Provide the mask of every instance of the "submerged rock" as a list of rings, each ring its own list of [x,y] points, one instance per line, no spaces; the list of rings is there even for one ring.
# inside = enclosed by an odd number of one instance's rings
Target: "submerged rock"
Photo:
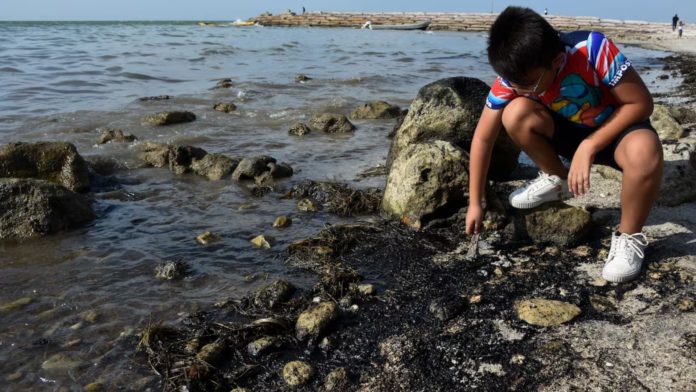
[[[89,172],[87,163],[79,153],[73,144],[62,142],[38,142],[36,143],[11,143],[0,147],[0,178],[30,178],[47,181],[61,185],[73,191],[82,193],[90,190]]]
[[[28,237],[45,235],[65,230],[74,226],[94,220],[96,216],[89,201],[82,196],[62,186],[45,181],[30,179],[0,179],[0,238]]]
[[[152,126],[172,125],[182,123],[192,122],[196,120],[196,116],[194,113],[186,111],[167,111],[169,112],[164,112],[148,117],[142,118],[146,123]]]
[[[26,297],[28,298],[23,298],[7,304],[1,305],[0,306],[0,313],[5,313],[17,311],[21,310],[24,306],[32,302],[32,298]]]
[[[288,131],[289,134],[297,136],[303,136],[310,133],[311,131],[309,127],[305,125],[300,123],[296,123],[289,128]]]
[[[290,177],[294,174],[294,170],[291,166],[284,162],[278,164],[271,162],[267,166],[270,170],[271,177],[276,179],[279,178],[283,178]]]
[[[664,167],[663,177],[659,193],[657,197],[657,204],[665,206],[675,206],[696,200],[696,145],[689,143],[682,143],[675,145],[671,145],[667,144],[663,145]],[[612,168],[604,166],[598,166],[597,171],[605,178],[614,180],[618,182],[622,182],[622,173]]]
[[[174,97],[167,95],[158,95],[160,96],[142,97],[137,100],[142,101],[156,101],[173,99]]]
[[[264,235],[260,235],[258,236],[251,240],[251,241],[255,246],[263,248],[268,249],[272,248],[275,244],[276,242],[275,238],[270,236]]]
[[[320,208],[314,201],[309,198],[306,198],[297,203],[297,208],[299,211],[308,212],[316,212],[320,210]]]
[[[316,338],[326,333],[328,326],[339,317],[339,308],[335,303],[329,302],[323,302],[307,310],[300,315],[296,324],[296,335],[298,339],[303,340],[307,338]]]
[[[283,369],[283,377],[287,384],[291,386],[298,386],[306,384],[312,381],[315,375],[315,371],[313,367],[309,364],[305,362],[301,361],[294,361],[285,365]]]
[[[292,221],[290,218],[286,217],[281,217],[277,218],[273,225],[273,227],[279,227],[277,228],[287,227],[291,225],[292,225]]]
[[[223,240],[222,237],[215,235],[208,231],[208,232],[202,234],[196,238],[197,242],[203,245],[219,242]]]
[[[551,244],[561,247],[568,247],[578,244],[589,232],[593,225],[591,214],[586,210],[568,205],[562,202],[551,202],[534,209],[524,210],[517,210],[512,222],[505,229],[506,234],[514,240],[530,240],[539,245]]]
[[[252,179],[270,170],[269,163],[276,164],[276,159],[269,156],[258,156],[250,158],[246,158],[242,160],[232,174],[232,179],[235,180]]]
[[[383,101],[374,101],[366,104],[352,111],[350,115],[350,119],[393,119],[399,117],[402,113],[401,108]]]
[[[235,156],[227,156],[220,154],[209,154],[200,159],[194,159],[191,165],[191,170],[197,174],[205,177],[209,180],[220,180],[229,176],[236,169],[243,158]]]
[[[155,269],[156,273],[156,277],[169,280],[176,279],[182,277],[190,267],[187,263],[180,260],[175,260],[171,261],[167,261],[159,264]]]
[[[559,301],[536,299],[532,299],[516,304],[516,309],[520,319],[530,324],[545,327],[554,327],[570,321],[579,315],[581,311],[577,306]]]
[[[232,79],[230,78],[225,78],[218,81],[219,82],[215,85],[219,86],[223,86],[227,84],[231,84],[232,83]]]
[[[316,114],[311,117],[307,124],[311,131],[329,133],[351,133],[355,131],[355,127],[344,115],[336,114],[324,113],[322,114]]]
[[[279,304],[287,302],[291,299],[296,290],[296,286],[284,279],[280,279],[272,283],[268,284],[260,289],[254,301],[257,306],[272,308],[276,307]]]
[[[313,79],[303,75],[299,75],[294,78],[295,83],[302,83]]]
[[[111,129],[107,129],[102,132],[102,136],[96,142],[96,144],[105,144],[109,142],[120,142],[129,143],[137,140],[137,136],[130,134],[123,134],[122,130]]]
[[[650,117],[650,121],[654,127],[658,132],[660,139],[677,139],[682,138],[684,134],[684,130],[680,124],[672,117],[669,108],[655,103],[653,112]]]
[[[468,204],[467,198],[469,181],[468,171],[469,161],[468,154],[460,148],[448,142],[440,141],[435,141],[427,144],[416,144],[408,146],[393,164],[387,182],[382,204],[384,210],[403,218],[415,227],[422,227],[428,220],[452,214]]]
[[[347,373],[345,369],[341,367],[336,369],[329,374],[326,378],[325,383],[325,387],[327,391],[339,391],[346,387],[348,383],[348,377]]]
[[[202,159],[207,155],[206,151],[200,148],[186,145],[187,146],[174,144],[170,146],[169,155],[169,163],[170,171],[176,174],[182,174],[190,170],[193,162]]]
[[[138,150],[145,153],[145,154],[139,156],[140,159],[144,161],[149,165],[158,168],[163,168],[168,166],[169,162],[169,156],[171,145],[159,143],[149,142],[146,141],[138,145]]]
[[[231,103],[226,103],[220,102],[215,104],[213,108],[218,111],[223,111],[221,112],[229,113],[235,111],[236,111],[237,108],[235,104]]]
[[[400,130],[396,133],[390,149],[387,164],[390,171],[394,162],[410,145],[437,140],[447,141],[456,145],[466,151],[470,150],[474,132],[491,86],[477,79],[464,77],[455,77],[442,79],[423,87],[413,102]],[[503,129],[496,140],[493,150],[488,176],[493,180],[506,178],[517,166],[520,150]]]
[[[67,371],[74,368],[78,366],[80,362],[64,354],[56,354],[41,364],[42,369],[49,371]]]

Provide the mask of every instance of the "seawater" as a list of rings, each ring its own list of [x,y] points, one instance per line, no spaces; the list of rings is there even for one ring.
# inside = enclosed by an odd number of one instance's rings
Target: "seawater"
[[[357,131],[352,135],[311,134],[300,138],[287,135],[287,127],[320,112],[347,113],[368,101],[382,100],[407,108],[422,86],[448,76],[471,76],[491,83],[496,76],[485,59],[486,33],[412,32],[341,29],[199,26],[191,22],[43,22],[0,22],[0,142],[68,141],[76,145],[83,157],[99,157],[117,164],[118,175],[132,178],[135,183],[118,192],[95,195],[101,218],[87,226],[45,238],[17,241],[0,241],[0,305],[29,296],[33,301],[21,310],[3,314],[0,320],[0,389],[54,390],[61,386],[78,391],[92,381],[106,380],[127,388],[152,375],[145,364],[128,360],[134,350],[119,343],[118,336],[128,328],[142,329],[148,322],[164,319],[174,324],[187,314],[227,298],[237,298],[263,285],[263,276],[284,277],[306,288],[314,282],[313,274],[284,266],[277,252],[290,243],[316,234],[328,224],[348,223],[372,217],[342,218],[322,212],[309,214],[296,211],[296,200],[281,200],[279,191],[258,199],[251,195],[249,182],[209,181],[192,174],[174,175],[166,169],[144,168],[133,145],[120,144],[94,145],[103,129],[116,128],[144,140],[192,144],[213,153],[245,156],[270,155],[295,167],[296,175],[280,184],[286,189],[301,179],[338,180],[356,187],[384,187],[385,177],[363,178],[359,174],[385,162],[390,142],[386,137],[394,120],[356,120]],[[161,111],[179,109],[195,112],[199,119],[193,123],[156,128],[145,125],[140,118]],[[654,82],[662,52],[623,47],[648,81]],[[181,258],[193,267],[184,280],[160,282],[153,271],[159,262]],[[56,354],[65,354],[81,365],[59,372],[42,369],[42,362]],[[255,249],[248,241],[261,233],[277,237],[278,245],[272,250]],[[207,230],[224,238],[223,243],[200,247],[194,238]],[[228,115],[211,109],[219,101],[234,102],[239,110]],[[292,227],[274,230],[272,223],[279,216],[292,217]],[[650,83],[652,91],[669,91],[674,80]],[[137,98],[164,94],[174,96],[173,100],[140,102]],[[231,77],[233,88],[214,90],[217,80]],[[7,375],[22,371],[20,381],[4,382]],[[293,82],[298,73],[314,78],[306,83]],[[98,313],[95,323],[84,322],[85,313]],[[83,129],[89,132],[75,134],[71,129]]]

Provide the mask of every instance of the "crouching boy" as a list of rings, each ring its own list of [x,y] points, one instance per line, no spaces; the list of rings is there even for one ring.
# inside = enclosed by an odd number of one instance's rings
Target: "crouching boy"
[[[537,179],[512,193],[509,200],[513,207],[523,209],[534,208],[547,202],[582,196],[590,189],[590,169],[592,164],[606,165],[624,172],[621,199],[621,222],[617,232],[612,235],[610,251],[603,270],[603,278],[613,282],[624,282],[636,278],[640,272],[647,240],[641,232],[660,189],[663,169],[662,147],[656,132],[648,120],[654,108],[652,98],[647,88],[629,61],[610,40],[599,32],[581,31],[558,33],[542,16],[527,8],[509,7],[497,18],[491,29],[487,48],[490,65],[499,76],[493,84],[472,142],[470,160],[470,205],[467,216],[467,235],[481,232],[484,214],[480,203],[494,143],[503,125],[514,142],[535,162],[541,171]],[[559,155],[572,161],[569,171],[562,163]]]

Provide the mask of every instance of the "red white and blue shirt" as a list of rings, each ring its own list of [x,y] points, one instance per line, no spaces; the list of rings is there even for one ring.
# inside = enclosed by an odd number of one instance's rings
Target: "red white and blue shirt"
[[[631,63],[608,38],[599,32],[577,31],[570,33],[559,33],[565,48],[564,61],[552,86],[543,93],[538,95],[517,94],[515,91],[499,86],[499,81],[506,86],[511,86],[506,80],[499,78],[493,84],[486,103],[489,108],[496,110],[502,109],[513,99],[523,95],[543,104],[579,127],[598,127],[613,114],[618,105],[610,89],[616,86],[622,78]]]

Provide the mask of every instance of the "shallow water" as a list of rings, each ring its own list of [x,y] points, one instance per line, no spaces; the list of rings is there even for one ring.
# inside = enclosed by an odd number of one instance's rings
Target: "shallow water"
[[[353,221],[324,213],[298,213],[294,200],[279,200],[280,191],[257,199],[250,194],[250,182],[208,181],[192,174],[177,176],[164,169],[143,168],[132,145],[119,144],[93,145],[103,129],[116,128],[137,135],[140,140],[187,143],[218,153],[243,156],[270,155],[293,166],[298,173],[284,183],[287,188],[301,179],[339,179],[358,187],[384,186],[384,177],[359,179],[360,172],[385,162],[390,141],[386,137],[394,120],[359,120],[354,136],[313,134],[300,138],[287,135],[287,128],[295,122],[305,122],[314,112],[346,113],[370,100],[383,100],[406,108],[422,86],[444,77],[464,75],[492,82],[495,76],[485,58],[485,34],[371,31],[347,29],[205,27],[179,23],[0,23],[0,143],[44,140],[73,142],[84,157],[100,156],[119,163],[119,175],[137,178],[139,185],[126,186],[125,191],[96,195],[102,218],[86,227],[36,240],[0,242],[0,305],[30,296],[32,302],[19,311],[3,314],[0,320],[0,387],[52,390],[61,385],[76,391],[96,379],[119,380],[126,387],[150,374],[142,364],[132,364],[114,341],[127,327],[141,328],[150,320],[176,320],[189,312],[229,297],[238,297],[262,284],[262,278],[247,283],[246,275],[283,276],[305,288],[314,281],[312,274],[284,267],[276,252],[291,242],[317,234],[325,225]],[[171,109],[191,110],[200,118],[193,123],[156,128],[144,125],[140,117]],[[158,281],[153,270],[160,261],[182,258],[192,265],[191,273],[181,281]],[[661,52],[626,47],[627,54],[651,82],[659,73]],[[66,353],[85,365],[70,371],[53,372],[41,369],[42,362],[56,353]],[[273,250],[256,250],[248,240],[260,234],[274,235],[279,243]],[[220,235],[225,241],[211,246],[200,246],[193,239],[207,230]],[[239,110],[228,115],[211,108],[218,101],[235,101]],[[293,217],[293,226],[282,230],[271,227],[276,217],[285,215]],[[89,310],[99,313],[96,323],[72,329]],[[669,91],[677,81],[670,79],[649,85],[655,91]],[[173,95],[173,100],[140,102],[138,96]],[[232,78],[232,89],[212,89],[221,78]],[[292,80],[300,73],[315,79],[299,85]],[[4,382],[6,376],[22,371],[21,381]],[[87,133],[69,133],[74,128],[86,129]],[[76,339],[83,340],[69,347],[63,346]]]

